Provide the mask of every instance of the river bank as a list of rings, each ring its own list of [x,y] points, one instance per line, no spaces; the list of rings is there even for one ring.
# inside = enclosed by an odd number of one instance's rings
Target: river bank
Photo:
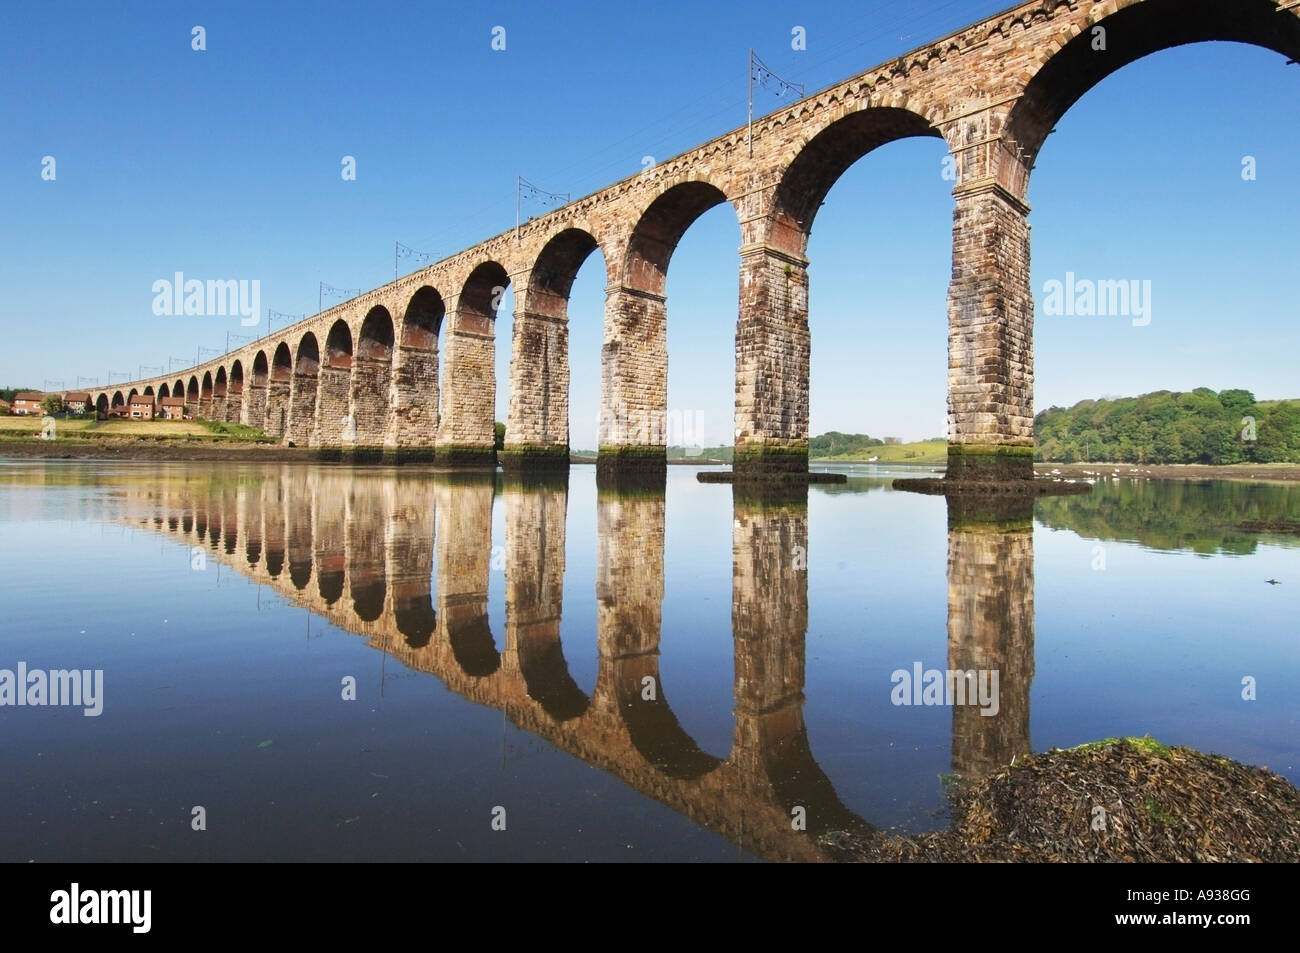
[[[1300,859],[1300,792],[1285,779],[1263,767],[1250,767],[1220,756],[1162,744],[1149,738],[1108,739],[1067,750],[1055,749],[1021,759],[989,777],[956,782],[950,790],[952,823],[949,829],[912,836],[834,832],[822,836],[825,846],[841,860],[901,862],[1295,862]]]
[[[178,438],[88,437],[47,441],[34,438],[0,437],[0,457],[64,459],[134,459],[147,460],[259,462],[319,462],[338,459],[338,452],[222,438]],[[1300,464],[1156,465],[1039,462],[1035,464],[1035,474],[1040,477],[1078,480],[1123,479],[1275,481],[1280,482],[1300,482]],[[697,459],[668,461],[680,465],[726,465],[719,461]],[[594,458],[573,457],[573,465],[594,464]],[[931,466],[916,466],[917,471],[931,472]],[[908,464],[894,463],[889,468],[906,468]],[[827,465],[826,461],[814,461],[813,465]]]

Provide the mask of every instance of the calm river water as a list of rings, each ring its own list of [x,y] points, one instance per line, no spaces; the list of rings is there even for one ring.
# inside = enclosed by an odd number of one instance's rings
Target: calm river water
[[[694,468],[671,467],[664,493],[598,493],[593,467],[573,467],[567,487],[539,489],[412,469],[0,460],[0,567],[5,595],[0,657],[0,860],[707,860],[819,858],[825,838],[863,827],[922,832],[947,824],[946,778],[989,771],[1025,753],[1142,733],[1268,767],[1300,783],[1300,538],[1241,530],[1243,521],[1300,520],[1300,486],[1101,481],[1090,495],[1039,500],[1031,512],[996,519],[949,511],[945,499],[892,491],[889,471],[849,467],[850,481],[780,503],[736,499],[730,486],[698,484]],[[84,672],[78,701],[69,675],[33,695],[32,672]],[[947,670],[974,671],[969,698],[946,698]]]

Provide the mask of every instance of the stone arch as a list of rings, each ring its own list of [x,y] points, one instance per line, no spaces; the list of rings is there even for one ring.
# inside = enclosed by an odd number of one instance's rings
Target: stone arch
[[[318,370],[317,416],[311,444],[315,446],[337,446],[355,444],[355,427],[351,415],[349,390],[353,360],[353,335],[346,321],[338,318],[330,328],[326,337],[324,354]]]
[[[501,658],[494,641],[487,612],[462,618],[458,615],[447,621],[448,640],[455,660],[465,674],[474,677],[486,677],[498,671],[501,665]]]
[[[200,396],[200,387],[199,378],[192,374],[186,387],[186,402],[197,409]]]
[[[412,295],[403,314],[393,371],[393,402],[390,425],[391,442],[401,446],[431,446],[436,433],[439,417],[439,338],[446,312],[444,300],[436,288],[424,284]]]
[[[203,375],[200,389],[199,416],[206,418],[210,418],[211,414],[213,391],[213,380],[211,371],[205,371]]]
[[[803,257],[806,253],[808,237],[817,212],[835,182],[857,161],[884,144],[901,139],[919,136],[942,138],[941,133],[923,117],[905,108],[875,107],[853,112],[827,125],[808,140],[783,172],[775,191],[766,240],[769,245],[789,255]]]
[[[269,360],[264,350],[258,350],[254,355],[245,385],[246,393],[241,412],[241,422],[249,426],[261,429],[265,418],[267,390],[269,377]]]
[[[350,386],[352,412],[358,445],[371,447],[383,445],[387,434],[395,334],[394,323],[388,310],[382,306],[374,306],[367,314],[359,330]]]
[[[227,412],[228,394],[228,379],[226,370],[224,366],[220,366],[216,369],[213,379],[213,392],[210,419],[217,421],[225,421],[228,416]]]
[[[1267,48],[1293,60],[1300,59],[1300,17],[1280,9],[1276,0],[1118,0],[1116,9],[1090,23],[1080,22],[1074,35],[1062,44],[1043,48],[1028,70],[1023,93],[1008,113],[1003,137],[1010,149],[1022,156],[1029,169],[1054,125],[1077,100],[1113,72],[1147,55],[1177,46],[1206,41],[1235,41]],[[1103,56],[1093,49],[1094,27],[1104,27],[1106,48]]]
[[[242,361],[236,359],[231,364],[228,378],[226,420],[230,422],[237,422],[241,420],[243,412],[244,384],[244,373]]]
[[[621,259],[621,278],[615,283],[617,289],[607,294],[601,367],[601,415],[598,439],[601,455],[598,467],[619,466],[625,458],[635,466],[661,467],[666,461],[667,369],[667,309],[665,293],[667,269],[675,249],[688,228],[709,209],[728,201],[723,191],[711,182],[696,179],[677,183],[659,194],[641,214],[633,229]]]
[[[146,385],[143,392],[144,396],[155,396],[155,391],[153,385]]]
[[[169,384],[165,382],[159,386],[158,394],[159,400],[171,397]]]
[[[315,423],[318,382],[320,363],[320,351],[316,335],[307,331],[299,341],[294,361],[289,402],[289,424],[284,437],[290,444],[305,446],[310,444]]]
[[[546,461],[558,468],[567,468],[569,451],[569,396],[570,386],[568,299],[579,269],[599,244],[588,231],[578,228],[566,228],[547,240],[530,270],[513,327],[506,453],[502,458],[503,464]]]
[[[983,162],[962,171],[954,217],[953,266],[949,295],[948,480],[1032,479],[1035,298],[1030,283],[1031,247],[1027,197],[1030,173],[1048,135],[1073,104],[1110,74],[1130,63],[1164,49],[1203,41],[1236,41],[1263,47],[1293,58],[1300,56],[1300,18],[1282,14],[1273,0],[1115,0],[1083,12],[1062,5],[1055,36],[1042,41],[1017,80],[1024,87],[1007,91],[1020,94],[1002,117],[995,109],[986,121],[987,136],[999,143],[996,150],[986,147]],[[1105,49],[1094,49],[1094,42],[1104,37]]]
[[[658,196],[641,215],[632,232],[624,258],[623,283],[627,288],[663,298],[666,281],[666,274],[673,251],[686,231],[703,213],[728,200],[720,188],[706,181],[692,180],[674,185]]]
[[[273,352],[267,386],[266,406],[263,429],[268,435],[281,437],[285,434],[290,406],[290,390],[292,371],[292,357],[288,344],[284,341],[280,341]]]
[[[479,263],[467,277],[460,291],[457,309],[448,329],[446,364],[437,442],[445,459],[488,464],[494,462],[496,381],[495,376],[495,319],[504,291],[511,285],[509,274],[499,262],[489,260]]]
[[[100,393],[96,401],[96,407],[97,413],[101,418],[106,418],[110,411],[110,399],[106,393]]]

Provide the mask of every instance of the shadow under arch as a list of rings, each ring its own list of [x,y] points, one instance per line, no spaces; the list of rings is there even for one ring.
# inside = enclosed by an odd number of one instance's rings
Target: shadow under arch
[[[688,228],[705,212],[727,201],[725,194],[714,184],[700,180],[693,180],[674,185],[656,198],[640,217],[629,240],[624,269],[624,281],[629,288],[662,296],[665,291],[667,270],[673,253]]]

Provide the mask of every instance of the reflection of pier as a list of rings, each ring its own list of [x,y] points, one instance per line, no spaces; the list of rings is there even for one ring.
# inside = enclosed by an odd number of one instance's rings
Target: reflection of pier
[[[813,757],[803,719],[809,575],[795,561],[809,546],[806,497],[782,502],[733,501],[733,603],[735,729],[731,751],[722,760],[702,750],[682,728],[670,704],[673,686],[661,680],[659,653],[664,582],[665,499],[662,492],[598,495],[597,680],[590,698],[570,675],[561,640],[567,489],[498,487],[492,478],[450,478],[286,466],[274,470],[212,476],[210,482],[179,474],[127,490],[125,518],[205,549],[240,572],[421,672],[434,675],[461,697],[502,710],[513,723],[609,773],[759,856],[774,859],[825,859],[824,837],[843,830],[870,836],[870,825],[845,807]],[[1028,689],[1033,667],[1032,539],[1027,520],[994,526],[953,514],[949,535],[949,666],[1000,669],[1001,711],[988,718],[972,707],[953,709],[953,764],[961,772],[979,773],[1028,751]],[[506,619],[489,618],[488,584],[494,558],[490,533],[494,494],[504,493]],[[804,808],[806,830],[793,829],[794,808]]]

